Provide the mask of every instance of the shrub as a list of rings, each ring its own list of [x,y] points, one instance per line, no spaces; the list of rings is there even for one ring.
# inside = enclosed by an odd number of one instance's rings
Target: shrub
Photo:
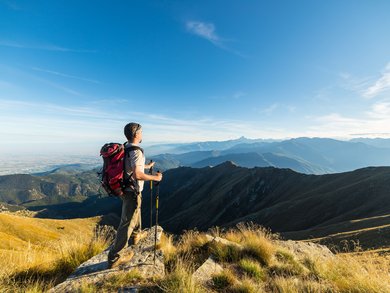
[[[265,292],[263,287],[260,284],[256,283],[249,279],[245,279],[239,284],[237,284],[232,287],[229,291],[231,293],[258,293]]]
[[[209,252],[214,256],[217,261],[222,262],[235,262],[239,261],[242,257],[242,249],[236,246],[232,245],[226,245],[221,243],[215,242],[213,242],[209,244]]]
[[[254,279],[257,281],[264,281],[266,278],[266,274],[264,270],[257,262],[250,259],[243,259],[238,263],[239,267],[245,274]]]
[[[251,234],[247,234],[245,238],[242,243],[244,247],[243,254],[254,258],[261,262],[261,264],[267,266],[271,265],[275,251],[274,246],[270,240],[264,237]]]
[[[165,292],[179,292],[198,293],[205,292],[194,280],[192,276],[193,270],[191,266],[185,264],[179,259],[176,263],[174,269],[170,272],[162,279],[158,281],[158,287]]]
[[[224,271],[218,274],[213,275],[212,278],[212,282],[213,288],[217,289],[218,290],[223,290],[234,285],[237,281],[235,277],[231,271],[227,270]]]

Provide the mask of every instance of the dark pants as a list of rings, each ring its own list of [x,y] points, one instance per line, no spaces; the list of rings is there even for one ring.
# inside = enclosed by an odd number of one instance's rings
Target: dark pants
[[[141,207],[142,197],[141,192],[137,195],[133,193],[125,193],[123,197],[121,197],[122,201],[122,210],[120,223],[117,230],[116,237],[114,243],[109,252],[108,257],[109,260],[113,259],[118,252],[122,250],[125,246],[128,241],[129,236],[131,236],[134,230],[134,229],[139,230],[141,229]]]

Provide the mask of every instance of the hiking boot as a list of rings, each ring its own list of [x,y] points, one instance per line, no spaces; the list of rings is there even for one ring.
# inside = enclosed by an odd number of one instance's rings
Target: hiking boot
[[[127,244],[131,245],[135,245],[139,243],[139,241],[147,236],[147,231],[141,230],[142,231],[133,232],[131,236],[130,235],[129,243]]]
[[[111,268],[115,268],[121,265],[121,264],[125,264],[130,262],[134,255],[134,253],[133,251],[129,251],[126,253],[122,254],[120,258],[114,263],[112,264]]]
[[[121,255],[117,254],[113,257],[114,258],[108,257],[108,269],[111,269],[116,262],[118,262],[119,258],[120,260],[120,256]]]

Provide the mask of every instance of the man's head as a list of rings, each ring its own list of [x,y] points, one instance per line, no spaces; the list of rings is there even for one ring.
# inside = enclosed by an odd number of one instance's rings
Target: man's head
[[[142,127],[140,124],[131,122],[133,123],[128,123],[124,128],[124,133],[126,137],[129,142],[138,143],[142,142]]]

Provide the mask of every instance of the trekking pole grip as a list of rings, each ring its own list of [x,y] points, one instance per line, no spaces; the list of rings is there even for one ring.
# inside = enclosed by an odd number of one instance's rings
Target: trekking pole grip
[[[156,181],[155,184],[155,186],[158,186],[160,183],[160,181]],[[157,173],[161,173],[158,169]]]

